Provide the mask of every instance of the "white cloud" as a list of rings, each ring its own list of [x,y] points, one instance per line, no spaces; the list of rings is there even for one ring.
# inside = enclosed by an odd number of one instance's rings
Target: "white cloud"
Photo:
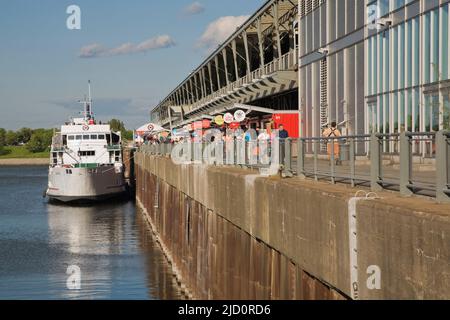
[[[216,49],[216,47],[224,42],[229,36],[250,17],[246,15],[247,16],[228,16],[222,17],[210,23],[199,40],[198,41],[198,46],[206,49],[209,51]]]
[[[200,2],[196,1],[186,7],[185,6],[184,13],[188,15],[193,15],[201,13],[205,11],[205,8]]]
[[[175,44],[174,40],[169,36],[167,35],[162,35],[142,42],[136,46],[135,50],[137,51],[135,52],[145,52],[151,50],[163,48],[168,48],[174,46]]]
[[[147,52],[151,50],[167,48],[175,46],[175,41],[168,35],[161,35],[156,37],[146,40],[138,44],[129,43],[125,43],[118,46],[114,48],[108,48],[100,44],[96,43],[85,46],[80,49],[79,58],[93,58],[113,56]]]
[[[102,55],[106,50],[106,48],[101,45],[97,43],[93,44],[91,44],[81,48],[79,56],[83,58],[90,58]]]
[[[135,46],[131,43],[125,43],[117,47],[106,51],[105,54],[110,55],[108,56],[123,55],[136,52],[135,51]]]

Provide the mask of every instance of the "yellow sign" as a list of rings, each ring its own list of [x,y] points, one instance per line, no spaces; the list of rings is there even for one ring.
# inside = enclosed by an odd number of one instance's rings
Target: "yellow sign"
[[[215,117],[214,122],[218,125],[220,126],[224,124],[224,120],[222,115],[219,115]]]

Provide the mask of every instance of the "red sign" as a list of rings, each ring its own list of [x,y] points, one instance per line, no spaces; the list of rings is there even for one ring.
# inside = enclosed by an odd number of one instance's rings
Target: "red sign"
[[[202,121],[197,121],[195,122],[194,123],[194,130],[197,130],[202,129],[203,125]]]
[[[240,128],[240,123],[238,122],[233,122],[229,125],[230,129],[236,129]]]
[[[207,129],[210,128],[211,124],[211,121],[206,119],[202,121],[202,125],[203,129]]]
[[[273,120],[275,124],[275,128],[278,129],[280,125],[283,125],[285,130],[287,130],[291,138],[298,138],[299,136],[299,114],[297,113],[294,113],[290,114],[277,114],[273,115]]]

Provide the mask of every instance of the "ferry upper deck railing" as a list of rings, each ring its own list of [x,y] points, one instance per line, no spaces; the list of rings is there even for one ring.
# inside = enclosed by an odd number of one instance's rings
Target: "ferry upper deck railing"
[[[349,184],[354,187],[359,186],[364,186],[369,188],[373,191],[389,190],[398,192],[406,197],[415,194],[436,198],[439,202],[450,202],[450,131],[420,133],[404,132],[400,134],[384,134],[358,135],[326,138],[322,137],[316,137],[278,140],[279,148],[275,148],[272,142],[268,141],[268,149],[272,160],[277,152],[279,171],[284,177],[297,176],[303,179],[312,179],[318,181],[328,181],[333,184],[342,183]],[[212,165],[237,166],[253,169],[263,169],[271,166],[251,161],[255,156],[252,152],[258,148],[260,141],[252,142],[246,142],[242,140],[235,140],[231,158],[227,152],[226,143],[218,142],[218,149],[214,152],[224,159],[212,161]],[[160,144],[142,146],[141,151],[159,155],[171,156],[174,144],[164,143]],[[188,158],[194,162],[196,153],[202,155],[208,143],[185,143],[191,145]],[[243,156],[238,156],[239,146],[244,146]],[[196,148],[201,150],[195,152]]]

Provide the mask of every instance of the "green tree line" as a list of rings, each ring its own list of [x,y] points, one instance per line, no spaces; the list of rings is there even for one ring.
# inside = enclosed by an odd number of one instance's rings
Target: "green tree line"
[[[49,151],[51,146],[53,133],[53,129],[37,129],[23,128],[16,131],[0,128],[0,156],[6,153],[5,147],[24,146],[29,151],[33,153],[37,153]],[[123,140],[133,140],[133,131],[127,130],[123,122],[117,119],[113,119],[108,122],[114,132],[121,132]]]
[[[111,130],[115,132],[121,132],[122,139],[130,141],[134,140],[133,139],[133,131],[131,130],[127,130],[123,122],[117,119],[113,119],[108,122],[111,127]]]
[[[5,147],[25,146],[27,150],[33,153],[44,152],[49,150],[51,145],[53,133],[53,129],[37,129],[23,128],[19,130],[15,131],[11,130],[6,130],[0,127],[0,155],[5,153]]]

